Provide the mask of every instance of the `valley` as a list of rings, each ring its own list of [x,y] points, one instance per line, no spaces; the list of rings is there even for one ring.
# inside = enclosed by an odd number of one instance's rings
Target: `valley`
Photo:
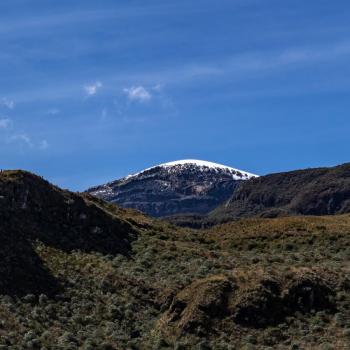
[[[11,203],[0,206],[2,240],[9,243],[2,246],[1,255],[4,262],[0,275],[2,282],[0,348],[13,349],[273,349],[348,349],[350,321],[348,314],[350,307],[349,288],[350,214],[323,216],[300,216],[273,218],[244,218],[202,230],[182,228],[158,219],[154,219],[132,209],[123,209],[90,196],[61,191],[40,178],[26,172],[3,172],[0,176],[0,187],[3,200],[14,198]]]

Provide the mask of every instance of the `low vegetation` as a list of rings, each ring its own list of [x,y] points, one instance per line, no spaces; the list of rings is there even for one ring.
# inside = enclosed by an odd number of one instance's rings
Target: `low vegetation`
[[[292,215],[325,215],[344,214],[350,212],[350,164],[347,163],[342,165],[330,168],[322,168],[308,169],[268,175],[248,181],[242,183],[238,189],[233,194],[229,201],[212,212],[206,219],[209,222],[221,222],[237,218],[257,216],[264,217],[276,217]]]
[[[320,217],[306,216],[265,219],[243,219],[203,230],[180,228],[165,222],[151,219],[133,210],[121,209],[86,195],[73,194],[63,191],[28,173],[17,172],[0,174],[0,233],[3,243],[0,252],[3,263],[0,270],[0,349],[258,349],[350,349],[350,288],[349,269],[350,247],[350,215]]]

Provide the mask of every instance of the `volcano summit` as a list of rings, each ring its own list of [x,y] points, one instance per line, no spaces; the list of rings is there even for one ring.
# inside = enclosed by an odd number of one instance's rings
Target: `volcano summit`
[[[109,183],[89,189],[89,193],[110,202],[119,204],[124,207],[137,209],[154,217],[160,217],[181,214],[206,214],[228,199],[233,193],[239,183],[258,176],[253,174],[227,166],[206,161],[196,160],[181,160],[158,165]]]

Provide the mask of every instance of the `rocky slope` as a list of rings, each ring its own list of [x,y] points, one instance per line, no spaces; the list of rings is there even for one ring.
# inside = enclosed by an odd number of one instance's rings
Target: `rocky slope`
[[[326,215],[341,214],[350,212],[350,163],[330,168],[322,168],[301,170],[264,176],[242,183],[227,203],[219,208],[208,216],[213,219],[216,218],[220,221],[234,218],[258,216],[267,217],[272,217],[290,215]]]
[[[95,187],[88,190],[89,193],[110,202],[119,204],[124,207],[137,209],[154,217],[160,217],[186,213],[208,213],[229,198],[239,183],[257,176],[255,175],[219,164],[195,160],[183,160],[159,165],[145,170],[141,172],[104,185]]]

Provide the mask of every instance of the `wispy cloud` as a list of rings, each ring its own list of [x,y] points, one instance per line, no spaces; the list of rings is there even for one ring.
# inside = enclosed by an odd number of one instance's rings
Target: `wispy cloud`
[[[84,89],[87,95],[90,96],[95,96],[98,91],[98,90],[102,88],[103,86],[102,82],[98,81],[97,81],[93,84],[84,86]]]
[[[130,101],[141,102],[148,102],[152,97],[151,93],[145,88],[142,86],[134,86],[132,87],[123,89],[124,93],[126,93],[127,96]]]
[[[163,88],[163,85],[161,84],[157,84],[153,86],[152,89],[153,91],[157,92],[161,92]]]
[[[51,108],[53,109],[49,109],[46,114],[54,116],[55,115],[56,115],[60,114],[60,110],[57,108]]]
[[[46,141],[48,140],[42,140],[39,144],[39,149],[44,150],[46,150],[49,146],[48,142]]]
[[[209,11],[206,6],[201,7],[195,6],[191,6],[187,1],[183,1],[180,7],[177,3],[164,2],[164,3],[151,5],[149,4],[143,4],[139,6],[119,6],[117,12],[113,7],[102,10],[81,10],[73,11],[70,9],[66,12],[47,14],[45,16],[34,14],[5,21],[0,22],[0,34],[7,35],[11,33],[16,33],[36,29],[47,29],[61,27],[66,27],[69,25],[75,25],[92,22],[95,23],[98,21],[110,21],[134,17],[157,16],[163,16],[168,13],[174,14],[189,13],[189,12],[198,13]]]
[[[103,86],[118,86],[131,102],[147,102],[161,89],[163,84],[170,88],[181,85],[196,84],[207,80],[211,82],[216,79],[233,81],[259,78],[274,74],[277,72],[298,70],[316,64],[328,65],[341,64],[350,58],[350,41],[345,41],[332,44],[309,47],[291,47],[279,50],[263,51],[250,51],[231,56],[221,57],[206,61],[189,62],[180,66],[159,67],[155,70],[139,71],[125,71],[115,76],[106,72],[100,80],[85,86],[80,79],[67,85],[66,81],[56,82],[55,86],[49,84],[28,90],[17,91],[14,100],[18,103],[26,103],[34,101],[54,101],[66,99],[81,98],[81,85],[87,97],[91,97],[97,94]],[[126,88],[130,81],[140,81],[139,85]],[[106,92],[112,99],[114,91],[106,88]]]
[[[112,19],[116,17],[116,15],[112,13],[114,11],[75,11],[77,12],[64,13],[66,12],[51,15],[43,16],[36,16],[21,18],[6,22],[2,22],[0,26],[0,34],[5,34],[21,32],[24,30],[29,30],[47,28],[45,29],[72,24],[102,20]]]
[[[11,120],[7,118],[2,118],[4,119],[0,119],[0,129],[7,129],[11,124]]]
[[[101,112],[101,119],[102,121],[106,120],[106,119],[108,115],[108,110],[107,108],[103,108]]]
[[[9,144],[14,144],[20,147],[21,151],[23,152],[27,149],[37,150],[41,150],[43,151],[48,149],[49,148],[49,144],[47,140],[45,139],[40,140],[42,141],[34,140],[28,133],[22,132],[24,133],[15,133],[11,135],[9,135],[6,141]]]
[[[0,140],[0,142],[4,142],[6,144],[10,144],[19,147],[20,151],[24,153],[27,149],[40,150],[44,150],[48,149],[49,145],[48,141],[45,139],[39,140],[34,138],[28,133],[24,131],[19,131],[16,126],[11,119],[7,118],[0,118],[0,132],[2,129],[3,136]]]
[[[15,134],[9,137],[9,139],[8,139],[10,143],[18,143],[23,144],[31,148],[35,146],[34,145],[32,141],[30,136],[25,133],[21,133],[19,134]]]
[[[1,105],[9,109],[14,109],[15,105],[15,102],[13,100],[6,98],[2,98],[0,101],[0,105]]]

